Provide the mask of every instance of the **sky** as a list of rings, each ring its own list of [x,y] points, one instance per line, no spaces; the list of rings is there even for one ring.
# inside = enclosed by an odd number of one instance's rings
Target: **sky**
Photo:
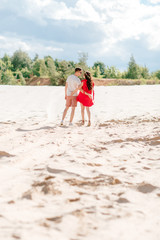
[[[131,55],[133,55],[137,64],[148,67],[150,72],[155,71],[160,69],[160,0],[59,0],[0,0],[0,58],[6,53],[11,56],[16,50],[20,49],[28,53],[32,59],[37,52],[40,58],[49,55],[60,60],[66,60],[78,62],[78,57],[80,52],[88,53],[88,57],[87,64],[92,67],[95,62],[99,61],[103,62],[106,66],[114,66],[123,71],[127,69]]]

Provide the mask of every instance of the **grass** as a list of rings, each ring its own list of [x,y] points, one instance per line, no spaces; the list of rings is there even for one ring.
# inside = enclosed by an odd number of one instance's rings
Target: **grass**
[[[93,78],[93,79],[95,83],[95,85],[100,86],[119,86],[124,85],[128,86],[133,85],[151,85],[160,84],[160,80],[156,78],[157,79],[142,79],[144,78],[140,79],[111,79],[97,78]]]

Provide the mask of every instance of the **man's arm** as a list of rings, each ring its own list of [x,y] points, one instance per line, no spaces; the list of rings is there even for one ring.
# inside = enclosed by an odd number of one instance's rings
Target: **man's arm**
[[[68,83],[66,81],[65,88],[65,99],[67,99],[67,93]]]
[[[82,83],[78,86],[79,87],[75,89],[71,94],[71,96],[72,96],[79,90],[84,94],[88,96],[90,98],[92,98],[92,95],[86,92],[82,89],[83,83]]]
[[[90,94],[86,92],[82,89],[80,91],[84,94],[88,96],[90,98],[92,98],[92,94]]]
[[[72,97],[76,92],[82,88],[83,84],[82,82],[71,94]]]

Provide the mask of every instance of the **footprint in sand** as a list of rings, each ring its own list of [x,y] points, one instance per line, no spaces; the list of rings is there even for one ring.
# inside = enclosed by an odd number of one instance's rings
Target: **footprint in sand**
[[[21,237],[16,234],[14,234],[11,236],[15,239],[21,239]]]
[[[30,190],[28,191],[24,193],[23,192],[22,199],[32,200],[32,194]]]
[[[11,200],[7,202],[9,203],[7,204],[15,204],[15,201]]]
[[[4,151],[0,151],[0,158],[5,157],[14,157],[16,155],[12,155]]]
[[[96,163],[95,163],[87,163],[88,166],[95,167],[99,167],[103,165]]]
[[[56,216],[58,217],[46,218],[46,220],[54,222],[58,224],[59,223],[62,221],[62,216]]]
[[[129,203],[129,201],[125,198],[120,198],[116,201],[119,203]]]
[[[47,176],[46,178],[45,176],[45,180],[48,180],[56,178],[53,176]]]
[[[125,169],[127,168],[124,167],[120,168],[120,170],[127,170]]]
[[[154,191],[156,188],[157,190],[157,187],[150,184],[145,183],[141,183],[137,188],[138,191],[144,193],[150,193]]]
[[[68,199],[67,201],[71,202],[75,202],[80,201],[80,198],[75,198],[73,199]]]
[[[38,181],[33,183],[32,186],[32,187],[36,188],[40,188],[41,192],[43,192],[45,195],[48,194],[58,195],[61,194],[61,191],[55,188],[54,184],[55,183],[47,180],[53,178],[55,178],[50,176],[46,178],[45,181],[39,182]]]
[[[144,167],[142,168],[145,170],[150,170],[152,168]]]
[[[50,228],[50,225],[48,223],[44,222],[39,224],[41,225],[40,226],[47,228]]]

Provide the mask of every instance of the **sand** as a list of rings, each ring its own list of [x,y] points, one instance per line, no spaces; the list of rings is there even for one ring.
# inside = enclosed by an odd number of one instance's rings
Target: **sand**
[[[67,116],[64,127],[59,126],[64,104],[64,87],[24,87],[0,86],[0,180],[1,184],[0,191],[0,239],[7,240],[16,239],[31,240],[49,240],[53,239],[60,240],[107,240],[133,240],[137,239],[146,240],[158,240],[160,233],[160,185],[159,180],[160,160],[160,86],[113,87],[96,87],[95,105],[92,109],[92,126],[90,127],[80,125],[80,107],[77,108],[73,126],[68,126],[69,115]]]

